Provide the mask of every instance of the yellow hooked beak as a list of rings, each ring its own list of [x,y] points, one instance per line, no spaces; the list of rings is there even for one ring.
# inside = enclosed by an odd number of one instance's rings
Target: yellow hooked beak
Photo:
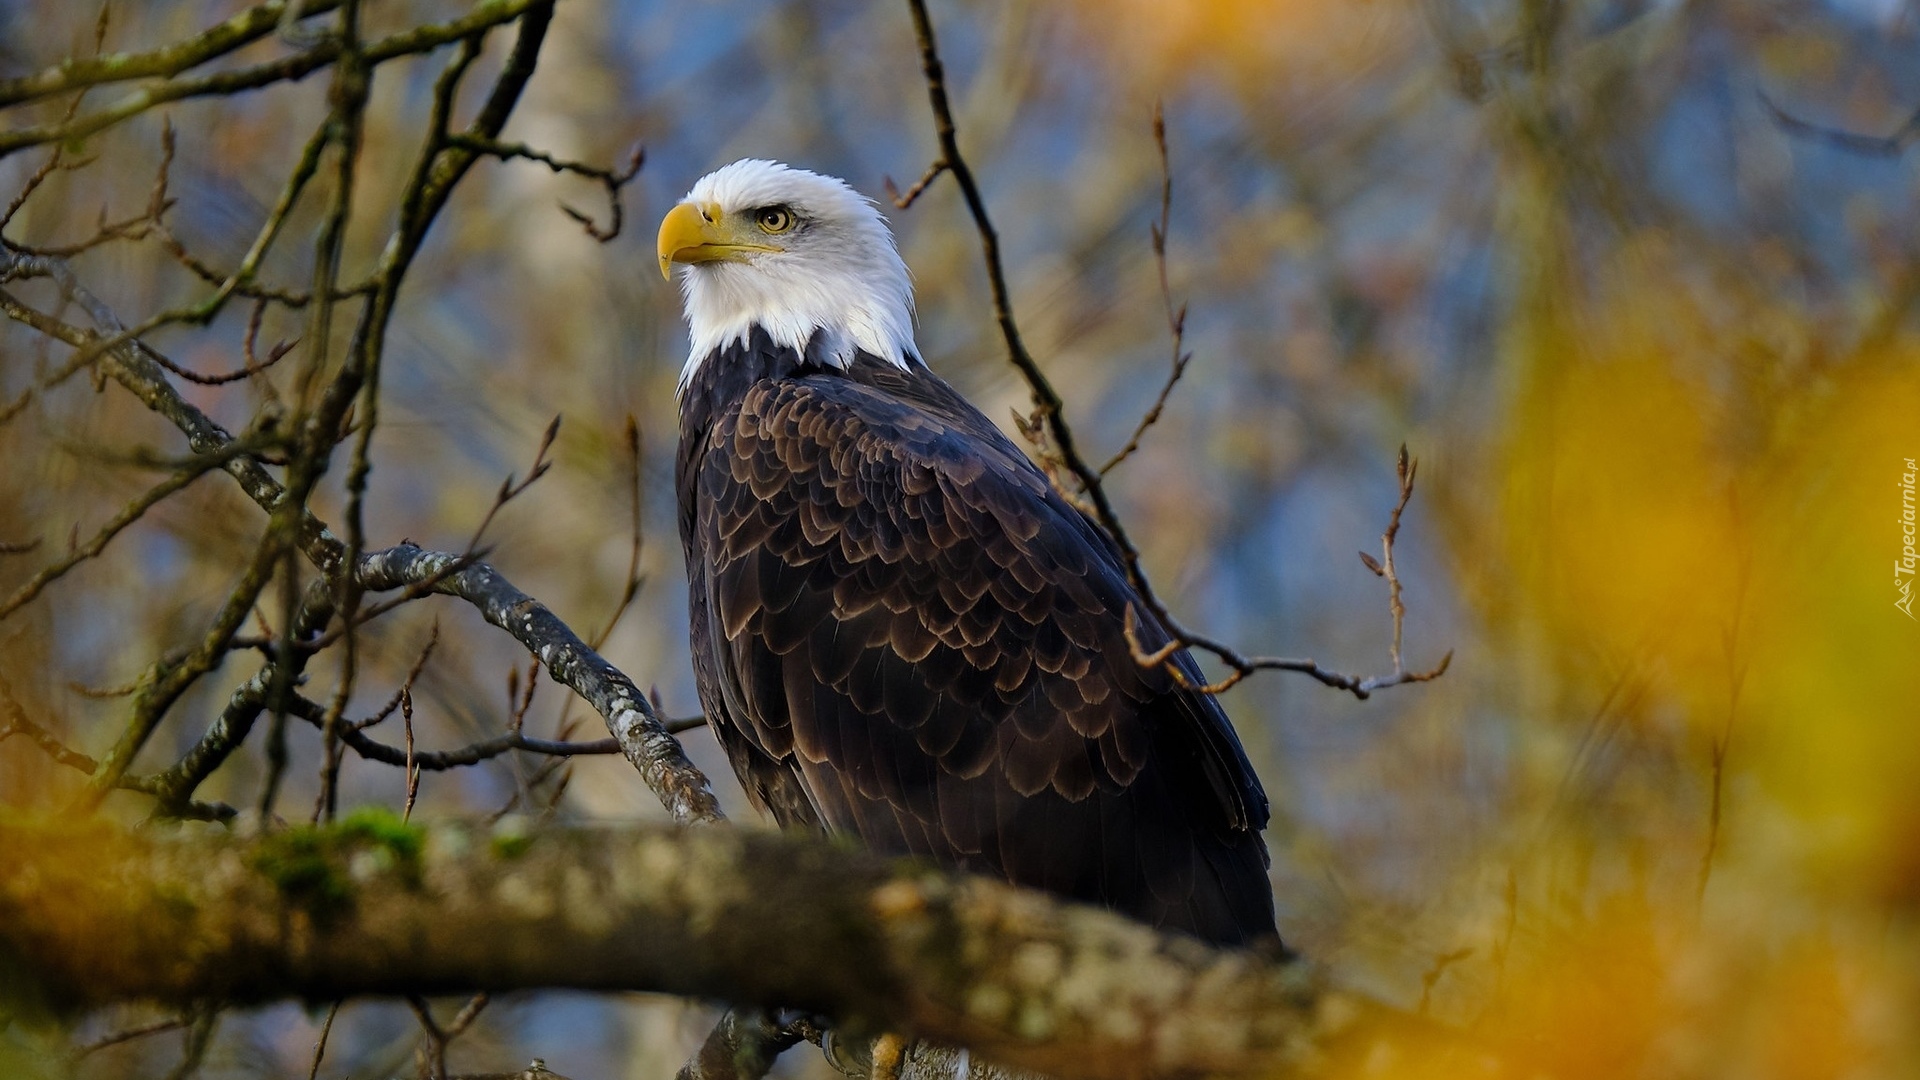
[[[662,220],[657,243],[659,262],[663,277],[670,280],[672,263],[700,263],[718,261],[745,261],[750,254],[784,250],[771,244],[751,242],[746,234],[714,205],[703,207],[684,201],[676,206]]]

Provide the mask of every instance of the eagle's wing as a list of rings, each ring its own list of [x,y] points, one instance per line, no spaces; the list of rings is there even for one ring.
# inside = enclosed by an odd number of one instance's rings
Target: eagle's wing
[[[810,821],[857,834],[877,850],[920,854],[1118,909],[1229,944],[1274,932],[1262,829],[1267,801],[1226,718],[1211,697],[1180,690],[1163,670],[1137,666],[1121,629],[1133,594],[1109,545],[1018,450],[950,389],[924,371],[882,388],[835,374],[759,382],[710,428],[696,483],[694,618],[702,696],[737,767],[783,822]],[[1164,636],[1149,618],[1142,632],[1149,645]]]

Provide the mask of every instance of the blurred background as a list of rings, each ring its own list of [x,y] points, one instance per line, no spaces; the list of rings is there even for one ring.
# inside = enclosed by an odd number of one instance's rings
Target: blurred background
[[[1920,7],[1904,0],[1566,0],[944,0],[933,4],[962,140],[1004,240],[1017,317],[1094,462],[1120,447],[1163,383],[1172,349],[1149,236],[1161,193],[1151,114],[1164,101],[1174,189],[1167,266],[1194,359],[1159,423],[1108,483],[1162,593],[1187,624],[1255,653],[1305,656],[1358,675],[1389,667],[1386,590],[1354,554],[1379,549],[1402,442],[1421,465],[1398,545],[1409,668],[1454,658],[1444,678],[1358,700],[1297,675],[1261,673],[1223,698],[1274,800],[1273,870],[1283,935],[1354,986],[1471,1029],[1536,1076],[1920,1076],[1920,624],[1897,608],[1903,485],[1920,455],[1920,152],[1896,138],[1920,107]],[[563,415],[553,471],[503,511],[488,533],[491,563],[585,634],[613,615],[630,558],[626,418],[642,431],[643,588],[603,651],[676,715],[695,714],[671,473],[684,327],[650,242],[659,216],[705,171],[749,155],[840,175],[871,195],[918,178],[936,149],[906,5],[845,0],[566,0],[508,138],[604,166],[647,148],[620,237],[600,245],[557,208],[561,201],[606,219],[600,188],[531,163],[483,162],[456,193],[407,284],[390,341],[367,513],[369,541],[461,549],[508,473],[524,473],[551,418]],[[126,704],[78,692],[129,683],[162,652],[199,638],[264,518],[217,475],[195,484],[0,625],[0,677],[66,744],[99,756],[123,726]],[[153,482],[122,455],[184,452],[177,434],[120,390],[75,379],[0,424],[0,542],[45,541],[39,552],[0,557],[1,596]],[[173,228],[203,258],[236,264],[325,106],[325,75],[260,93],[174,104]],[[507,1071],[536,1056],[574,1080],[670,1076],[716,1015],[705,1003],[546,993],[496,1002],[451,1050],[456,1072]],[[891,218],[918,289],[920,345],[934,367],[1006,427],[1029,403],[993,325],[976,235],[950,179]],[[415,689],[422,746],[454,747],[504,730],[519,649],[463,604],[418,603],[370,629],[355,715],[386,700],[438,620],[441,647]],[[55,176],[8,227],[9,240],[53,244],[144,206],[159,155],[160,110],[88,140],[96,166]],[[347,255],[349,277],[378,254],[427,109],[436,56],[379,68]],[[323,1011],[288,1005],[224,1015],[200,1076],[305,1076]],[[321,1076],[410,1075],[419,1028],[403,1004],[356,1000],[340,1010]],[[204,291],[153,244],[120,244],[81,256],[75,269],[129,322]],[[97,9],[60,0],[0,1],[0,76],[90,52]],[[553,812],[571,821],[659,818],[661,810],[624,760],[580,758]],[[501,760],[423,780],[419,816],[474,816],[520,800],[539,761]],[[113,4],[107,49],[151,49],[239,11],[231,0]],[[64,806],[82,779],[16,738],[0,745],[0,806]],[[162,768],[197,739],[248,669],[235,662],[176,706],[138,764]],[[151,339],[176,361],[207,371],[237,368],[246,311]],[[180,1057],[177,1032],[87,1055],[78,1077],[162,1077]],[[0,405],[69,353],[10,322],[0,326]],[[526,716],[530,733],[601,735],[591,711],[543,681]],[[0,1040],[48,1054],[157,1015],[128,1010]],[[318,736],[292,729],[284,812],[303,818],[317,788]],[[348,757],[343,803],[400,805],[401,770]],[[201,793],[250,807],[266,764],[258,735]],[[308,200],[265,276],[304,285],[320,200]],[[459,14],[451,0],[376,0],[365,7],[371,34]],[[257,386],[182,389],[235,430],[262,404]],[[753,817],[708,734],[684,737],[736,820]],[[0,159],[0,195],[10,200],[44,153]],[[338,521],[342,467],[314,505]],[[149,801],[123,793],[108,808],[138,822]],[[804,1048],[782,1072],[823,1075]],[[270,316],[263,342],[301,333]]]

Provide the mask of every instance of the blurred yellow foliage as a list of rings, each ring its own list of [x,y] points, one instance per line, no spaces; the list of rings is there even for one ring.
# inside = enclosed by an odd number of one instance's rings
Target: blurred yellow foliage
[[[1218,77],[1253,88],[1265,88],[1292,78],[1314,79],[1366,67],[1380,59],[1385,40],[1401,23],[1398,16],[1417,12],[1417,6],[1386,0],[1363,0],[1353,3],[1326,3],[1315,0],[1196,0],[1177,4],[1154,0],[1080,0],[1085,14],[1127,61],[1133,78],[1149,83],[1181,80],[1188,76]]]
[[[1514,569],[1515,601],[1538,622],[1562,675],[1602,684],[1627,671],[1654,688],[1641,720],[1681,718],[1701,732],[1741,743],[1743,759],[1807,832],[1789,847],[1822,863],[1806,872],[1861,871],[1886,856],[1900,838],[1886,832],[1920,762],[1920,735],[1911,724],[1920,702],[1920,629],[1894,606],[1893,558],[1899,554],[1900,474],[1916,439],[1920,385],[1912,352],[1887,352],[1783,380],[1741,369],[1718,341],[1701,338],[1678,309],[1679,284],[1654,280],[1574,331],[1553,333],[1526,359],[1504,460],[1503,561]]]
[[[1916,1001],[1910,935],[1915,830],[1912,777],[1920,774],[1920,627],[1894,606],[1905,459],[1920,453],[1920,356],[1904,346],[1836,360],[1752,347],[1739,328],[1700,316],[1687,282],[1657,273],[1640,257],[1602,272],[1613,293],[1584,306],[1558,293],[1510,343],[1511,413],[1486,486],[1502,493],[1488,558],[1502,586],[1493,604],[1516,623],[1516,680],[1550,687],[1537,722],[1560,722],[1582,741],[1616,716],[1631,723],[1638,746],[1702,777],[1698,811],[1683,788],[1624,793],[1636,822],[1626,837],[1618,820],[1578,820],[1544,832],[1526,856],[1556,865],[1610,851],[1634,869],[1521,913],[1509,971],[1504,948],[1472,1028],[1506,1075],[1576,1077],[1719,1075],[1798,1077],[1880,1075],[1894,1070]],[[1647,872],[1649,862],[1703,860],[1697,888]],[[1757,322],[1770,302],[1750,297]]]

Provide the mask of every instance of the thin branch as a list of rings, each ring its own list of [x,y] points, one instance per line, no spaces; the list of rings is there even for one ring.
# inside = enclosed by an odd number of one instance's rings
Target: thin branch
[[[477,526],[467,546],[468,552],[477,552],[483,537],[500,510],[547,474],[553,463],[546,457],[555,442],[563,417],[557,413],[544,431],[533,461],[524,480],[517,480],[514,474],[509,474],[502,482],[493,501]]]
[[[325,435],[337,427],[357,400],[364,415],[347,476],[348,500],[344,564],[354,568],[365,545],[360,513],[370,462],[370,438],[376,422],[386,333],[403,278],[454,187],[478,158],[472,151],[446,145],[446,131],[459,81],[479,53],[484,25],[461,39],[458,51],[437,80],[427,141],[401,193],[399,221],[379,259],[376,276],[380,284],[363,309],[347,351],[347,362],[328,387],[310,422],[316,449]],[[531,77],[553,15],[553,0],[529,5],[520,21],[520,31],[488,97],[466,133],[480,138],[497,139]],[[343,623],[351,636],[361,587],[356,575],[346,574],[333,579],[340,592]],[[334,730],[343,711],[351,678],[343,677],[330,709],[329,731]],[[351,675],[355,643],[349,635],[344,665]],[[324,809],[330,809],[331,782],[323,789]],[[303,497],[303,490],[289,482],[290,492]],[[329,739],[330,763],[335,744]]]
[[[1399,495],[1382,536],[1382,558],[1379,562],[1363,551],[1359,555],[1364,565],[1377,576],[1383,577],[1389,585],[1389,604],[1393,630],[1390,651],[1395,674],[1404,671],[1401,652],[1402,632],[1405,610],[1401,597],[1402,586],[1397,574],[1394,557],[1394,546],[1403,513],[1413,494],[1417,462],[1411,460],[1403,444],[1396,459],[1396,472],[1399,484]]]
[[[76,162],[68,163],[64,161],[65,147],[56,146],[41,166],[28,176],[21,189],[0,213],[0,233],[4,231],[40,187],[56,171],[73,171],[91,163],[91,158]]]
[[[335,1000],[329,1008],[326,1017],[316,1041],[314,1052],[307,1080],[317,1080],[331,1030],[342,1004],[341,1000]]]
[[[883,187],[896,208],[902,210],[909,209],[937,177],[950,168],[947,159],[941,158],[932,163],[919,179],[903,195],[898,189],[890,176],[883,177]]]
[[[406,1000],[423,1032],[422,1044],[418,1053],[420,1060],[419,1075],[425,1080],[445,1080],[447,1075],[446,1064],[446,1053],[449,1037],[436,1022],[426,1001],[417,995],[407,995]]]
[[[83,240],[63,245],[40,246],[14,242],[9,245],[29,254],[70,258],[114,241],[143,239],[164,226],[164,217],[173,204],[168,194],[169,175],[176,151],[175,135],[170,118],[163,117],[161,153],[147,203],[139,214],[117,222],[107,221],[105,207],[101,211],[101,219],[93,235]],[[6,216],[9,220],[31,195],[38,181],[44,178],[48,168],[43,167],[16,198]],[[47,165],[57,164],[59,157],[58,150]]]
[[[284,636],[276,640],[271,662],[234,690],[225,708],[199,741],[175,765],[153,776],[150,789],[157,799],[159,816],[174,816],[196,789],[244,742],[261,712],[272,705],[278,716],[313,652],[295,647],[317,636],[334,614],[333,597],[323,581],[316,581],[284,629]],[[270,761],[275,756],[270,747]]]
[[[0,159],[23,148],[50,143],[73,143],[164,103],[197,97],[229,95],[282,82],[296,81],[340,59],[343,47],[338,37],[328,36],[301,53],[252,66],[191,79],[161,82],[137,90],[110,106],[65,122],[0,132]],[[466,15],[448,22],[417,27],[368,44],[363,52],[370,67],[401,57],[431,51],[485,29],[512,21],[553,0],[481,0]]]
[[[355,730],[363,730],[378,725],[391,716],[396,710],[405,708],[410,717],[411,709],[411,690],[434,653],[439,641],[439,622],[436,618],[431,625],[428,637],[400,685],[385,705],[373,715],[352,725]]]
[[[334,292],[338,282],[345,236],[352,209],[365,125],[364,111],[371,91],[371,67],[367,64],[359,28],[360,0],[347,0],[341,7],[337,38],[341,47],[328,96],[331,108],[326,125],[335,148],[332,198],[316,239],[312,291],[315,301],[309,313],[306,357],[296,382],[296,400],[303,411],[312,399],[309,390],[328,363]],[[339,733],[346,705],[356,682],[358,657],[355,623],[360,590],[349,574],[333,582],[346,633],[335,690],[322,728],[323,746],[314,819],[331,819],[337,807],[337,787],[341,758]],[[288,504],[304,504],[330,457],[335,437],[355,396],[348,392],[328,394],[305,419],[303,445],[287,472]],[[369,467],[368,452],[376,418],[377,383],[364,387],[369,415],[361,423],[349,466],[346,517],[347,559],[349,566],[365,545],[361,527],[361,500]],[[352,355],[334,385],[354,381]]]
[[[1160,293],[1172,343],[1172,355],[1169,374],[1153,403],[1137,425],[1128,441],[1097,473],[1103,478],[1138,449],[1148,429],[1159,420],[1173,390],[1183,375],[1193,355],[1184,350],[1184,329],[1187,313],[1186,304],[1175,305],[1169,283],[1166,246],[1170,221],[1172,189],[1170,165],[1162,103],[1156,101],[1153,116],[1153,132],[1162,173],[1162,180],[1159,219],[1150,229]]]
[[[447,1053],[449,1044],[467,1030],[491,999],[484,991],[473,995],[459,1011],[453,1021],[443,1027],[436,1022],[426,1001],[416,995],[409,995],[407,999],[421,1026],[424,1034],[423,1044],[419,1053],[420,1075],[428,1080],[450,1080],[447,1071]],[[536,1068],[545,1069],[536,1062]]]
[[[147,77],[171,77],[213,59],[226,55],[272,32],[291,8],[297,8],[302,19],[330,12],[340,0],[273,0],[242,12],[194,37],[145,53],[119,53],[82,59],[69,59],[30,75],[0,80],[0,107],[89,87]]]
[[[104,348],[100,355],[109,376],[119,382],[149,408],[166,418],[187,435],[191,450],[204,455],[228,446],[234,438],[176,392],[148,346],[127,339]],[[64,294],[79,303],[97,325],[117,334],[125,328],[109,309],[80,284],[65,263],[57,259],[22,256],[0,246],[0,281],[12,276],[43,276],[53,278]],[[79,350],[94,343],[94,335],[34,310],[0,289],[0,312]],[[322,523],[303,511],[297,545],[325,574],[337,573],[344,558],[343,546]],[[253,458],[242,454],[229,460],[225,467],[252,500],[269,510],[279,505],[285,489]]]
[[[0,742],[17,735],[26,737],[57,763],[90,774],[96,765],[92,758],[68,747],[44,728],[29,719],[7,680],[0,675],[0,711],[5,712],[6,720],[0,727]]]
[[[411,813],[416,803],[422,774],[422,769],[417,760],[414,734],[412,701],[410,693],[402,693],[403,728],[405,743],[404,773],[406,780],[406,788],[402,814],[403,822],[410,821]]]
[[[0,727],[0,743],[17,734],[27,737],[57,763],[91,776],[99,768],[95,759],[67,747],[43,728],[28,719],[4,677],[0,677],[0,705],[8,718]],[[183,801],[173,809],[172,816],[186,820],[226,821],[235,816],[236,810],[223,804]],[[158,790],[153,779],[123,775],[116,782],[117,788],[158,795]]]
[[[13,592],[0,606],[0,622],[4,620],[37,597],[49,585],[63,577],[81,563],[99,556],[118,534],[137,521],[160,502],[182,490],[208,471],[223,468],[228,461],[247,450],[246,442],[237,441],[217,452],[201,456],[173,473],[157,485],[133,500],[98,530],[86,543],[71,550],[66,557],[41,569]],[[30,550],[37,542],[20,550]]]
[[[1790,134],[1815,139],[1849,152],[1876,157],[1896,157],[1920,139],[1920,110],[1916,111],[1893,132],[1884,136],[1866,135],[1808,122],[1789,113],[1765,93],[1760,93],[1760,100],[1776,123]]]
[[[5,229],[43,183],[56,171],[75,171],[91,164],[94,159],[90,157],[71,162],[65,160],[66,146],[56,146],[42,165],[30,175],[19,192],[0,215],[0,233],[4,233]],[[87,93],[83,90],[71,99],[62,115],[62,122],[70,121],[78,112],[84,102]],[[103,26],[107,8],[103,5],[102,10]],[[100,43],[96,40],[96,55]]]
[[[244,622],[273,571],[282,544],[279,538],[271,530],[261,541],[253,559],[236,584],[200,642],[178,662],[163,661],[155,665],[134,698],[127,727],[94,773],[83,806],[90,808],[118,783],[168,710],[195,681],[218,666],[228,650],[230,640]]]
[[[68,1057],[73,1061],[78,1061],[101,1050],[151,1035],[169,1032],[188,1026],[192,1021],[191,1016],[177,1016],[154,1021],[105,1035],[75,1048]]]
[[[604,168],[561,159],[519,143],[506,143],[461,132],[448,137],[449,145],[506,160],[523,159],[547,165],[554,173],[569,173],[597,181],[604,188],[609,204],[609,225],[603,230],[587,215],[565,204],[560,205],[561,211],[582,226],[589,236],[603,244],[614,239],[622,232],[624,220],[622,191],[640,172],[645,160],[645,146],[636,144],[630,152],[626,164],[618,169]]]
[[[473,766],[515,750],[557,757],[611,755],[623,752],[619,742],[611,738],[587,742],[565,742],[532,738],[515,731],[448,751],[424,752],[380,743],[361,731],[348,727],[341,730],[340,737],[343,745],[364,759],[413,771],[444,771]],[[293,696],[288,713],[319,727],[324,724],[327,708],[309,699]]]
[[[604,627],[589,640],[595,650],[603,648],[624,614],[630,607],[645,582],[640,567],[644,544],[643,509],[644,492],[643,445],[636,418],[629,413],[624,433],[629,484],[630,548],[628,565],[620,598]]]
[[[324,123],[317,126],[306,142],[276,201],[235,271],[229,275],[220,275],[191,256],[169,229],[160,233],[161,245],[186,267],[217,286],[216,293],[183,315],[184,321],[207,323],[221,310],[227,298],[236,292],[251,295],[258,299],[274,299],[290,307],[304,307],[311,298],[306,295],[253,287],[252,283],[259,266],[274,243],[308,183],[317,172],[323,151],[330,141],[331,126]]]

